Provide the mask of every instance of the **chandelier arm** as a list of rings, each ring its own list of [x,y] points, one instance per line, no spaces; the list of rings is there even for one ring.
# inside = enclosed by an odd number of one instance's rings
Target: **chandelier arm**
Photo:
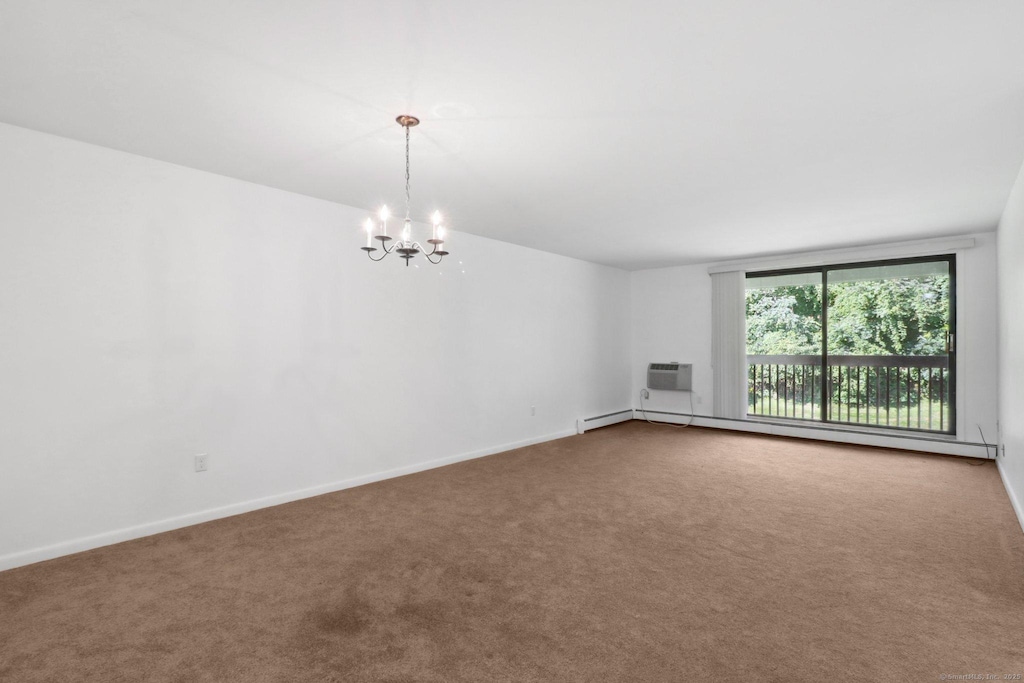
[[[427,252],[417,243],[416,245],[421,251],[425,256],[430,256],[434,254],[439,251],[439,244],[435,243],[431,244],[431,251]],[[444,254],[442,254],[443,259]]]
[[[434,261],[431,257],[433,252],[428,253],[424,252],[423,254],[430,263],[436,265],[440,264],[444,257],[443,255],[438,257],[438,261]]]
[[[429,252],[422,251],[423,254],[427,259],[430,263],[435,265],[440,264],[446,254],[442,254],[439,256],[437,261],[435,261],[430,257],[440,250],[438,250],[438,244],[432,244],[432,250]]]
[[[387,257],[387,255],[392,252],[385,250],[381,257],[377,258],[373,257],[371,252],[367,252],[368,257],[373,261],[378,262],[382,260]]]

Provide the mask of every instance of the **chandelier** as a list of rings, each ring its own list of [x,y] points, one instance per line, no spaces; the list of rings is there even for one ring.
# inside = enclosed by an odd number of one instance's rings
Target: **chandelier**
[[[410,129],[420,123],[419,119],[410,115],[400,115],[396,120],[405,130],[406,171],[405,180],[406,213],[399,241],[389,249],[388,244],[393,239],[387,233],[387,222],[390,216],[387,206],[383,206],[378,213],[379,223],[375,223],[372,217],[368,217],[364,223],[367,239],[366,246],[360,248],[374,261],[380,261],[396,251],[408,266],[410,260],[422,252],[429,262],[436,265],[449,253],[444,247],[446,229],[442,222],[441,214],[435,211],[432,217],[432,237],[426,242],[432,246],[428,253],[418,242],[412,241],[412,224],[410,216],[410,158],[409,149]],[[374,240],[380,241],[380,249],[372,245]],[[381,256],[375,258],[373,253],[383,249]]]

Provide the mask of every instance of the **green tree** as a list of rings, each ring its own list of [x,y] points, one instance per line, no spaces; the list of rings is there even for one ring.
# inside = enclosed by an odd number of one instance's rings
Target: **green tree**
[[[938,355],[945,352],[945,336],[947,329],[949,290],[949,276],[920,277],[837,283],[829,286],[829,352],[835,354],[872,355]]]
[[[828,292],[829,334],[828,351],[833,354],[868,355],[938,355],[945,352],[949,299],[949,276],[929,276],[831,283]],[[747,349],[750,354],[816,354],[821,352],[821,286],[806,285],[748,289],[746,293],[747,331]]]
[[[747,349],[750,354],[820,354],[821,322],[820,318],[821,304],[821,287],[812,285],[749,289],[746,293]]]

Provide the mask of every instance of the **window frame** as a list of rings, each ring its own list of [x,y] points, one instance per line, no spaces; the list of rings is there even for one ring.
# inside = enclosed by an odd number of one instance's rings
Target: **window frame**
[[[772,420],[793,420],[799,422],[810,422],[815,421],[825,424],[920,433],[957,436],[957,392],[958,358],[956,253],[937,254],[937,255],[825,264],[821,265],[753,271],[745,272],[745,280],[763,277],[817,273],[821,275],[822,295],[821,326],[821,350],[822,370],[819,389],[821,398],[819,419],[795,418],[768,416]],[[952,344],[947,337],[947,347],[949,378],[949,424],[947,429],[941,430],[914,428],[889,425],[870,425],[830,419],[828,415],[831,397],[828,385],[829,380],[828,365],[828,271],[935,262],[947,262],[950,280],[949,293],[949,335],[952,339]]]

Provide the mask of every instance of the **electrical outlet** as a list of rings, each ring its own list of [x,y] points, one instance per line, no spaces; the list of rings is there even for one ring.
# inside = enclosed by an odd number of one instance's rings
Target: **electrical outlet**
[[[207,471],[208,467],[208,454],[197,454],[194,459],[195,469],[196,472],[202,472]]]
[[[650,395],[648,389],[644,388],[641,393],[643,398],[647,401],[650,397]]]

